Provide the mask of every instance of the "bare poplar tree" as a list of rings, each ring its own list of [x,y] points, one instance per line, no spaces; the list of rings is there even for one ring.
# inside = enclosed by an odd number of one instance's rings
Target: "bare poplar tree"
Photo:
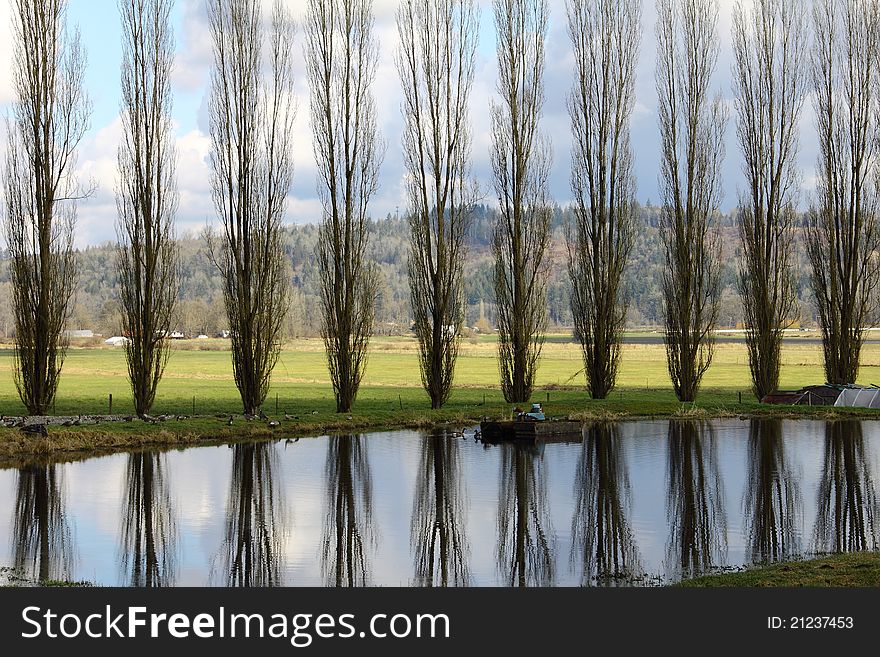
[[[31,415],[43,415],[50,408],[57,389],[66,347],[63,331],[75,289],[75,259],[73,247],[77,200],[88,194],[75,180],[76,152],[90,121],[91,105],[82,85],[87,60],[77,31],[68,31],[65,0],[12,0],[13,45],[12,78],[16,96],[7,125],[8,142],[3,176],[5,208],[3,227],[8,251],[16,334],[14,376],[18,394]]]
[[[170,18],[173,0],[120,0],[123,34],[123,57],[121,78],[123,135],[118,154],[119,183],[117,188],[118,236],[117,266],[122,314],[122,334],[129,338],[125,349],[136,414],[143,417],[150,411],[168,356],[168,337],[178,291],[178,262],[173,230],[178,201],[176,179],[176,150],[174,145],[171,118],[172,95],[170,78],[174,56],[174,43]]]
[[[794,319],[797,297],[790,265],[794,243],[793,224],[797,213],[796,206],[799,173],[796,160],[798,149],[798,125],[806,91],[806,68],[802,61],[806,43],[806,24],[801,0],[755,0],[749,10],[738,2],[733,15],[734,90],[737,113],[737,137],[743,154],[746,191],[739,199],[738,223],[743,252],[739,275],[739,284],[746,326],[746,338],[754,393],[759,400],[778,387],[781,343],[784,328]]]
[[[464,314],[462,284],[467,235],[472,208],[478,196],[477,186],[470,179],[470,155],[469,100],[473,82],[479,18],[473,0],[404,0],[398,11],[397,21],[401,44],[397,60],[404,95],[403,108],[404,122],[403,149],[408,178],[410,245],[408,272],[416,335],[419,341],[422,383],[431,400],[432,408],[441,408],[450,395]]]
[[[265,50],[259,0],[209,0],[209,18],[213,42],[214,64],[209,105],[211,134],[214,147],[211,155],[213,199],[221,224],[219,237],[211,235],[210,254],[222,277],[224,300],[230,327],[234,375],[246,415],[256,414],[263,404],[280,350],[283,324],[288,305],[289,282],[282,244],[282,221],[293,174],[292,132],[295,109],[293,101],[293,40],[296,26],[280,1],[276,0],[271,13],[268,46]]]
[[[499,215],[493,234],[494,276],[499,337],[499,360],[502,390],[507,402],[527,402],[531,396],[537,363],[543,344],[547,319],[546,304],[547,253],[550,240],[550,209],[546,189],[551,159],[550,143],[538,132],[544,97],[543,76],[545,60],[544,44],[547,31],[548,9],[546,0],[492,0],[498,41],[497,52],[499,71],[497,90],[500,100],[491,107],[492,133],[491,161],[494,187],[499,201]]]
[[[813,6],[814,40],[812,56],[812,79],[819,140],[816,203],[808,214],[807,249],[811,266],[811,277],[822,333],[826,380],[832,383],[853,383],[857,378],[865,325],[876,306],[874,293],[878,280],[877,178],[878,86],[878,47],[878,8],[875,0],[816,0]]]
[[[716,31],[718,13],[716,0],[657,0],[656,34],[658,43],[656,69],[659,123],[661,138],[661,231],[666,263],[662,284],[666,329],[665,335],[668,369],[676,395],[682,401],[694,401],[703,375],[711,362],[714,346],[712,331],[717,318],[718,304],[719,245],[711,222],[720,200],[720,168],[724,153],[723,137],[727,116],[720,97],[710,98],[710,79],[717,60],[718,42]]]
[[[375,269],[366,259],[369,223],[368,204],[378,187],[378,173],[385,149],[377,130],[376,106],[370,87],[375,77],[378,49],[373,33],[372,0],[309,0],[306,21],[306,63],[311,92],[311,113],[315,153],[319,174],[318,192],[323,205],[323,216],[318,239],[317,256],[321,277],[322,334],[338,412],[349,412],[355,401],[366,363],[368,345],[374,322],[375,303],[379,284]]]
[[[567,0],[568,27],[575,59],[575,83],[568,102],[573,138],[571,184],[574,200],[574,225],[567,228],[568,267],[572,288],[571,304],[575,336],[581,344],[589,393],[595,399],[605,399],[614,386],[619,365],[621,340],[626,318],[626,304],[623,298],[622,281],[627,259],[632,246],[636,208],[632,150],[630,142],[629,123],[635,96],[635,74],[640,40],[641,0]]]

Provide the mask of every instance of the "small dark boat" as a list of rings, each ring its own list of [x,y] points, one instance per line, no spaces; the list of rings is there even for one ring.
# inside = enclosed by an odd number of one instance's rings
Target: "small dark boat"
[[[533,441],[579,442],[582,438],[583,423],[576,421],[546,419],[540,404],[533,404],[531,410],[526,413],[520,412],[513,420],[489,420],[481,422],[480,429],[482,439],[487,442],[514,441]]]

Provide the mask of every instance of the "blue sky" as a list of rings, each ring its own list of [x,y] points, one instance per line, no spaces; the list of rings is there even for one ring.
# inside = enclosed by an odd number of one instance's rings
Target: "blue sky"
[[[80,175],[98,182],[96,195],[80,205],[77,238],[80,246],[113,239],[116,210],[113,196],[118,138],[120,33],[116,0],[69,0],[70,23],[79,25],[89,58],[86,86],[94,104],[92,126],[81,147],[78,165]],[[177,0],[173,15],[177,52],[174,80],[174,114],[180,159],[179,170],[181,201],[177,224],[181,232],[196,232],[213,221],[207,158],[210,148],[205,110],[205,98],[211,57],[209,36],[205,19],[204,0]],[[381,52],[374,92],[378,102],[379,124],[388,147],[381,174],[381,187],[370,208],[374,216],[384,216],[404,205],[402,160],[399,146],[401,134],[400,90],[392,55],[397,44],[394,17],[399,0],[373,0]],[[562,205],[569,201],[570,136],[565,101],[571,83],[572,59],[565,24],[564,0],[550,0],[550,35],[547,42],[546,101],[542,127],[553,143],[554,161],[550,183],[550,194]],[[659,143],[655,108],[654,69],[654,0],[644,0],[641,53],[637,75],[637,99],[631,123],[639,201],[658,201]],[[481,8],[481,35],[472,105],[474,172],[489,203],[492,198],[489,162],[488,106],[496,88],[495,43],[490,0],[477,0]],[[298,110],[295,139],[296,172],[286,221],[293,223],[313,222],[320,219],[308,116],[308,94],[301,55],[296,63]],[[730,22],[733,0],[719,0],[719,37],[721,52],[713,83],[724,98],[730,100]],[[723,170],[723,209],[734,207],[742,183],[741,160],[735,141],[732,111]],[[802,121],[800,163],[804,185],[804,198],[809,199],[816,153],[812,113],[808,101]],[[9,3],[0,4],[0,56],[9,57]],[[0,72],[0,111],[6,114],[12,95],[8,69]],[[296,16],[302,16],[306,0],[286,0]],[[0,149],[5,148],[5,134],[0,135]]]

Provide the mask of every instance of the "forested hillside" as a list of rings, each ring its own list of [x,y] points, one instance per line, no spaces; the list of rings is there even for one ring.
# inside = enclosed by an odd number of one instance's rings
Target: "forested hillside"
[[[377,332],[399,332],[408,330],[410,317],[406,262],[408,247],[408,227],[404,218],[390,216],[372,224],[371,256],[381,271],[383,281],[377,307]],[[177,327],[188,334],[215,333],[225,328],[219,278],[209,259],[203,237],[187,237],[180,240],[182,279]],[[628,268],[626,289],[629,299],[629,327],[650,327],[662,324],[660,283],[663,267],[662,247],[658,231],[658,207],[649,205],[641,208],[641,221]],[[78,253],[79,289],[74,305],[70,328],[88,329],[106,335],[116,332],[118,327],[113,244],[86,248]],[[317,292],[317,270],[314,253],[317,236],[316,225],[294,225],[286,229],[286,250],[295,291],[287,328],[289,336],[317,334],[320,320]],[[494,219],[493,210],[485,206],[477,207],[470,236],[470,251],[465,267],[465,291],[468,307],[467,326],[492,327],[494,312],[492,285],[491,229]],[[552,266],[549,273],[548,308],[551,324],[556,327],[570,326],[564,226],[568,220],[568,210],[556,209],[553,221]],[[736,288],[736,267],[739,240],[733,216],[720,216],[716,225],[722,242],[722,297],[718,325],[730,328],[742,323],[742,313]],[[801,244],[797,244],[796,275],[802,322],[810,326],[814,321],[807,263]],[[0,332],[7,336],[13,329],[10,311],[8,275],[4,266],[0,274]]]

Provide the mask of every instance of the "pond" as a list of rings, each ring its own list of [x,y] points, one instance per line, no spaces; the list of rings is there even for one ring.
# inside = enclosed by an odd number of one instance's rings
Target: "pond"
[[[78,461],[0,470],[0,565],[13,566],[33,578],[88,580],[101,585],[147,586],[170,585],[289,586],[312,585],[450,586],[645,585],[666,583],[703,572],[818,553],[877,549],[878,502],[874,483],[880,471],[880,421],[732,420],[710,421],[634,421],[587,426],[580,441],[540,445],[487,445],[451,432],[398,431],[195,448],[178,451],[124,453]]]

